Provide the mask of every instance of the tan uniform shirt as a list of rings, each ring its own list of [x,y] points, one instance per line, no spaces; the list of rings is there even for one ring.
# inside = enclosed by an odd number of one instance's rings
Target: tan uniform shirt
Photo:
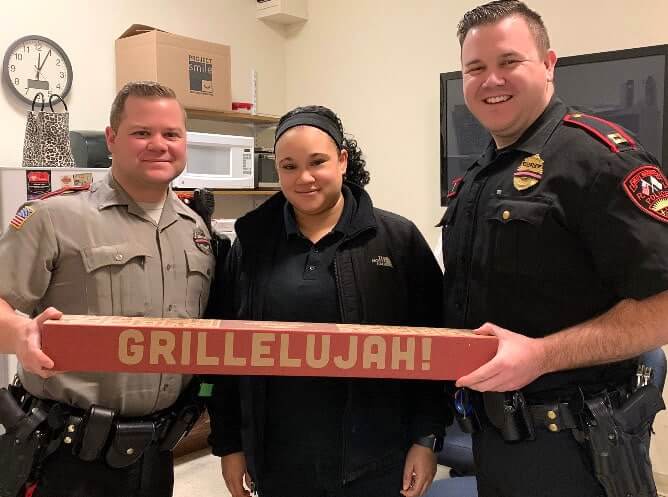
[[[31,208],[0,237],[0,296],[15,308],[32,316],[50,306],[69,314],[110,315],[191,318],[200,317],[206,308],[215,261],[207,241],[210,236],[200,217],[187,207],[170,190],[158,225],[142,211],[109,174],[107,178],[92,185],[89,191],[66,194],[25,204]],[[141,416],[169,407],[187,384],[189,377],[172,374],[62,373],[45,380],[19,368],[19,375],[26,389],[34,395],[86,408],[93,404],[116,409],[124,416]],[[72,354],[92,352],[77,349],[77,344],[72,343]]]

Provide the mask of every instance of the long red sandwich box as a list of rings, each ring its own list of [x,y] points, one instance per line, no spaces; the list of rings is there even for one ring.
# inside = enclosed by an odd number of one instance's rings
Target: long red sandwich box
[[[42,347],[45,353],[54,360],[56,370],[65,371],[152,372],[210,374],[354,377],[431,379],[452,380],[467,374],[491,359],[496,353],[498,342],[497,337],[479,336],[463,330],[394,326],[217,320],[65,315],[59,320],[50,320],[43,324]]]

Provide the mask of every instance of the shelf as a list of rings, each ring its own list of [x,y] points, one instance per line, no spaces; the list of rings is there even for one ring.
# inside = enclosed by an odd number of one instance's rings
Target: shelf
[[[291,24],[304,22],[308,20],[307,0],[265,0],[257,3],[257,12],[256,17],[264,21],[268,21],[281,24]]]
[[[270,115],[258,114],[252,114],[243,112],[227,111],[214,111],[190,109],[186,109],[188,119],[200,119],[238,123],[260,125],[273,125],[278,123],[279,117]]]
[[[211,192],[216,196],[270,196],[281,190],[275,189],[277,190],[243,189],[227,189],[213,190],[212,188]],[[191,197],[193,189],[175,189],[173,190],[177,195],[182,194],[187,198]]]
[[[280,190],[213,190],[214,195],[227,196],[243,196],[247,195],[254,196],[270,196],[274,194]]]

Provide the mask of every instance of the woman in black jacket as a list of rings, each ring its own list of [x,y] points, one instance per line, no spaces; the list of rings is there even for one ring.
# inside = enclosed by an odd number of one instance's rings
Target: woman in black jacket
[[[435,326],[440,324],[441,272],[427,244],[413,223],[393,213],[374,208],[363,187],[370,179],[356,141],[345,137],[339,117],[326,107],[312,106],[295,109],[281,118],[276,131],[275,152],[281,190],[261,206],[239,219],[235,226],[237,237],[218,280],[219,299],[214,303],[216,317],[257,320]],[[222,456],[222,474],[233,497],[249,496],[242,482],[257,489],[261,497],[388,497],[393,496],[420,497],[429,486],[437,469],[434,448],[443,435],[447,415],[441,382],[407,380],[258,376],[252,377],[218,377],[209,405],[212,433],[209,440],[214,454]]]

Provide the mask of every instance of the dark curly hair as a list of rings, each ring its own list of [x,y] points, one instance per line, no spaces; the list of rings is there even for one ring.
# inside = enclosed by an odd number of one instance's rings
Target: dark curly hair
[[[366,169],[366,162],[356,140],[351,136],[345,134],[341,120],[332,110],[326,107],[317,105],[310,105],[308,106],[298,107],[286,113],[280,118],[277,131],[285,120],[292,116],[303,113],[315,113],[325,117],[335,123],[343,136],[343,142],[341,148],[347,150],[348,154],[348,161],[346,173],[344,175],[344,181],[356,184],[363,187],[369,183],[370,179],[370,174]],[[337,150],[339,148],[337,143]]]

